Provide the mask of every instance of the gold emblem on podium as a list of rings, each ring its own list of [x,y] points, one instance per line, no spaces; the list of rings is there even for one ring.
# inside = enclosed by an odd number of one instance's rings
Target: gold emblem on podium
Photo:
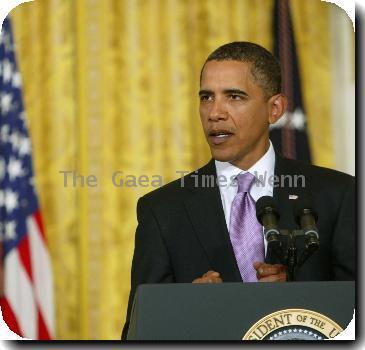
[[[242,339],[245,340],[319,340],[332,339],[344,330],[335,322],[323,314],[309,310],[303,309],[285,309],[270,314],[264,317],[254,324],[246,333]]]

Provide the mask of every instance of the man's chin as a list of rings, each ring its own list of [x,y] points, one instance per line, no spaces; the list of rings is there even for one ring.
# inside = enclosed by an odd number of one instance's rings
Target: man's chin
[[[215,160],[222,162],[232,162],[234,158],[232,155],[225,154],[220,152],[211,152],[212,158]]]

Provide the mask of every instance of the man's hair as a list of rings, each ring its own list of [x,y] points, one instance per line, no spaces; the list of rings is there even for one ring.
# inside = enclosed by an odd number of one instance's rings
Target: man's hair
[[[266,96],[269,97],[281,93],[281,70],[280,65],[276,58],[267,50],[261,46],[250,42],[232,42],[219,47],[209,55],[205,62],[201,72],[201,76],[206,63],[214,60],[218,61],[231,60],[251,63],[251,74],[256,82],[264,91]]]

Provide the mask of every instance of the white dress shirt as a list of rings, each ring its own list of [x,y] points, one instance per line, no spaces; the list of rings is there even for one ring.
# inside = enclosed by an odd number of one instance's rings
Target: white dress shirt
[[[215,160],[218,181],[222,203],[228,230],[230,226],[230,217],[232,202],[238,191],[238,186],[236,176],[239,174],[248,172],[255,176],[255,181],[250,189],[250,193],[253,199],[256,201],[263,196],[273,196],[273,182],[268,180],[273,178],[275,165],[275,153],[271,142],[268,150],[251,168],[246,171],[239,168],[227,162],[222,162]],[[266,240],[264,237],[265,249],[265,254],[266,256],[267,244]]]

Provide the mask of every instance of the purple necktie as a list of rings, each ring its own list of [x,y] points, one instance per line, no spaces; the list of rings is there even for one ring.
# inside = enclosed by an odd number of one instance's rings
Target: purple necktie
[[[230,218],[230,238],[243,282],[257,282],[256,271],[253,266],[254,261],[264,262],[264,244],[263,233],[261,224],[257,221],[256,214],[255,202],[249,192],[250,189],[255,179],[254,175],[247,173],[237,175],[238,187],[238,192],[232,203]]]

